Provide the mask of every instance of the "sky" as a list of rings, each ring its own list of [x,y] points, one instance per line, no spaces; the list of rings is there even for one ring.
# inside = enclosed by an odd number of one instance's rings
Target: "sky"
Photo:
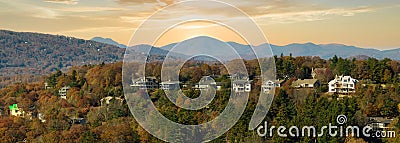
[[[152,44],[158,46],[166,45],[170,43],[177,42],[196,36],[210,36],[226,41],[234,41],[240,43],[245,43],[243,39],[230,29],[215,23],[204,21],[194,21],[177,24],[182,19],[190,17],[203,16],[216,18],[224,22],[239,23],[243,21],[225,7],[214,5],[205,5],[201,10],[193,9],[189,6],[179,6],[183,2],[179,0],[10,0],[0,0],[0,29],[27,32],[34,32],[63,35],[86,39],[90,39],[98,36],[112,39],[122,44],[128,44],[134,32],[139,29],[145,29],[140,25],[155,13],[162,13],[162,16],[150,18],[153,24],[151,28],[147,27],[148,34],[140,35],[145,39],[156,31],[161,31],[156,24],[166,24],[177,25],[162,34],[157,42],[143,41],[144,44]],[[383,50],[400,48],[400,1],[396,0],[220,0],[239,9],[248,15],[260,28],[270,43],[277,45],[285,45],[293,43],[305,43],[310,42],[318,44],[329,44],[333,43],[351,45],[366,48],[373,48]],[[260,40],[257,44],[263,44]]]

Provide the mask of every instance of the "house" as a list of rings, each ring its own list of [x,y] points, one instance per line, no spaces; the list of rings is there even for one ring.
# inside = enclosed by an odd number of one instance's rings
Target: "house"
[[[222,82],[216,82],[216,86],[217,90],[222,90]]]
[[[374,131],[384,131],[388,129],[393,128],[388,126],[393,120],[394,119],[390,119],[385,117],[368,117],[368,125],[373,128],[371,129]]]
[[[251,84],[252,80],[249,80],[248,76],[245,74],[236,73],[231,77],[232,81],[232,90],[235,92],[250,92],[251,90]]]
[[[17,104],[12,104],[14,105],[9,106],[10,111],[10,115],[12,116],[23,117],[25,116],[25,113],[22,109],[18,108]]]
[[[85,124],[86,122],[85,118],[79,118],[74,117],[70,118],[70,123],[73,124]]]
[[[140,78],[139,78],[132,80],[132,85],[129,86],[139,89],[154,89],[158,88],[157,80],[156,77],[142,77]]]
[[[203,90],[207,89],[211,87],[211,88],[218,89],[217,87],[217,83],[210,77],[205,77],[201,79],[200,79],[199,83],[195,85],[195,89],[199,90]]]
[[[35,111],[36,107],[37,106],[31,105],[28,107],[28,111],[26,113],[25,117],[28,117],[31,121],[33,118],[37,118],[37,111]]]
[[[180,89],[180,86],[179,81],[165,81],[167,82],[162,82],[160,83],[161,89],[166,90],[176,90]]]
[[[356,79],[354,79],[349,76],[337,76],[336,74],[335,79],[331,80],[328,84],[329,84],[329,91],[327,92],[336,93],[355,93],[356,85],[358,82],[358,80]]]
[[[59,90],[59,94],[61,98],[66,99],[67,99],[67,95],[68,91],[70,88],[69,86],[65,86],[63,87]]]
[[[317,79],[321,76],[325,75],[328,71],[328,69],[326,68],[312,68],[311,77],[312,75],[313,79]]]
[[[253,81],[246,79],[248,80],[235,80],[232,82],[233,90],[233,91],[238,92],[250,92],[251,90],[251,82]]]
[[[318,79],[299,79],[297,80],[292,83],[292,87],[299,88],[315,88],[320,86],[320,83]]]
[[[37,116],[40,121],[42,122],[46,122],[45,117],[44,119],[44,114],[42,113],[38,113],[38,116]]]
[[[266,81],[268,82],[263,82],[261,86],[262,93],[263,92],[268,92],[277,87],[281,87],[281,84],[285,81],[283,80],[277,80],[273,81],[271,80]]]
[[[119,97],[116,97],[108,96],[103,98],[99,101],[101,102],[101,106],[106,106],[110,104],[110,101],[115,100],[115,101],[119,101],[121,104],[123,101],[123,99]]]
[[[46,82],[44,83],[45,87],[44,85],[45,89],[51,89],[52,87],[47,83],[49,82]]]

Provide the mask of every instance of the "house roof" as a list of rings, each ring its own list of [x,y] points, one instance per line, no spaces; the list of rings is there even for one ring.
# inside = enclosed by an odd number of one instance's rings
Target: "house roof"
[[[249,79],[247,75],[245,74],[240,73],[236,73],[232,75],[232,79],[240,79],[238,80],[245,79]]]
[[[118,97],[108,96],[101,99],[102,100],[108,100],[108,101],[114,98],[118,100],[122,100],[122,98]]]
[[[286,80],[275,80],[275,84],[276,83],[280,84],[284,82]]]
[[[65,89],[66,90],[70,89],[70,86],[65,86],[60,89],[63,90]]]
[[[394,119],[390,119],[385,117],[368,117],[369,122],[374,123],[385,123],[390,124],[393,120]]]
[[[231,82],[236,83],[240,83],[238,84],[243,83],[251,83],[253,81],[251,80],[234,80]]]
[[[349,81],[350,83],[350,81],[355,83],[359,81],[358,80],[353,78],[350,76],[342,76],[344,75],[338,76],[336,75],[335,79],[334,79],[329,82],[343,82],[345,80]]]
[[[271,81],[273,80],[268,80],[267,83],[271,83],[271,82],[275,83],[280,84],[286,80],[277,80]]]
[[[14,105],[9,106],[10,110],[19,110],[17,104],[12,104]]]

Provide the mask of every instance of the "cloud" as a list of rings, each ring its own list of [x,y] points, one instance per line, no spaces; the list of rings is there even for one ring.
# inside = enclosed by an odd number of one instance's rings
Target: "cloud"
[[[208,23],[202,22],[203,23],[199,22],[201,23],[197,22],[187,22],[189,23],[185,23],[177,26],[176,28],[182,29],[185,30],[200,29],[213,28],[221,26],[222,25],[212,23]]]
[[[157,5],[162,7],[173,4],[177,2],[177,0],[115,0],[119,3],[124,5],[135,4],[143,4],[148,3],[157,4]]]
[[[79,0],[44,0],[44,2],[54,3],[63,4],[73,5],[77,4]]]
[[[113,32],[130,31],[134,31],[135,29],[136,28],[124,27],[118,27],[107,26],[103,27],[90,27],[77,29],[65,31],[62,32],[69,33],[78,33],[95,32]]]
[[[46,8],[42,7],[32,7],[33,11],[32,9],[32,16],[37,18],[48,19],[59,19],[60,14],[51,9]]]
[[[121,16],[119,17],[121,21],[121,22],[134,23],[139,23],[143,21],[144,19],[145,21],[144,15],[143,17],[141,16]]]
[[[242,1],[234,0],[229,3],[245,12],[254,19],[258,21],[261,25],[281,23],[292,23],[308,21],[313,21],[324,20],[332,18],[335,16],[353,16],[360,13],[372,12],[379,8],[371,6],[369,7],[328,7],[320,5],[282,0],[262,1]],[[175,9],[163,12],[163,16],[159,16],[155,19],[151,20],[162,22],[171,21],[178,21],[184,17],[189,17],[195,15],[203,15],[207,17],[212,17],[220,19],[223,21],[230,21],[241,20],[241,18],[228,10],[228,6],[207,6],[200,10],[196,10],[183,6],[174,7]],[[156,10],[151,9],[133,14],[121,16],[119,17],[122,22],[138,23],[144,20]],[[119,0],[121,1],[128,2],[146,3],[157,2],[154,0],[137,1],[135,0]]]
[[[260,22],[264,24],[273,23],[292,23],[308,21],[315,21],[329,19],[330,17],[337,16],[353,16],[357,14],[362,13],[371,12],[375,10],[374,8],[366,7],[363,7],[359,8],[351,8],[347,9],[341,8],[323,9],[319,10],[309,10],[293,12],[266,14],[260,15],[253,17],[258,20],[264,21],[266,22]]]
[[[8,1],[5,9],[0,9],[0,12],[4,12],[9,14],[7,15],[11,15],[19,17],[29,17],[45,19],[59,19],[60,13],[59,13],[51,8],[49,7],[37,5],[31,1],[19,1],[16,0],[12,1]]]
[[[91,12],[108,11],[120,11],[129,10],[125,8],[111,7],[102,7],[94,6],[92,7],[71,7],[59,8],[55,8],[54,10],[66,12],[80,12],[78,13],[85,12]]]

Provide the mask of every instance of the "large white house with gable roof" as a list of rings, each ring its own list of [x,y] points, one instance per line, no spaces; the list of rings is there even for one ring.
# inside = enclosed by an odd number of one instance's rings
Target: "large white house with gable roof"
[[[349,76],[338,76],[336,75],[335,79],[331,80],[328,84],[329,84],[329,92],[336,93],[355,93],[356,87],[357,82],[358,84],[358,80],[353,78]]]

